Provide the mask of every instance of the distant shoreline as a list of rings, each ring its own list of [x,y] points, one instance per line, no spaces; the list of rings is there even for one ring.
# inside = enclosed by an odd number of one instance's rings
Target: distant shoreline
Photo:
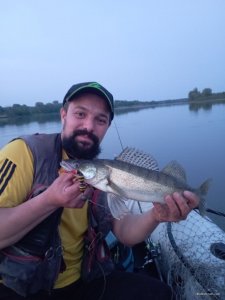
[[[221,104],[219,103],[225,104],[225,99],[207,99],[201,100],[203,99],[197,100],[193,100],[191,101],[187,98],[184,99],[170,100],[157,101],[153,101],[149,102],[150,103],[145,102],[135,105],[127,105],[116,107],[115,106],[115,110],[119,110],[130,109],[134,108],[135,109],[153,107],[164,106],[181,105],[185,105],[200,104],[204,105],[205,104]]]
[[[214,105],[219,104],[225,104],[225,98],[219,97],[217,98],[215,94],[213,99],[212,95],[209,99],[203,98],[192,100],[185,98],[172,100],[150,101],[125,101],[115,100],[115,112],[119,114],[125,112],[125,110],[130,111],[138,110],[148,108],[154,108],[166,106],[185,105],[189,105],[190,108],[196,109],[200,108]],[[21,115],[7,115],[7,112],[0,113],[0,122],[5,124],[9,121],[12,121],[13,119],[30,118],[37,117],[35,118],[40,118],[48,116],[52,116],[59,117],[59,111],[61,106],[62,105],[58,103],[54,110],[46,111],[42,111],[38,112],[34,111],[30,113]]]

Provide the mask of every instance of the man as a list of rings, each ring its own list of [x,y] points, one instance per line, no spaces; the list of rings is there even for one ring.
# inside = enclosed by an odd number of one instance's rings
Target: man
[[[100,144],[114,116],[114,109],[113,96],[100,84],[93,82],[74,84],[65,96],[60,113],[62,125],[61,135],[57,134],[46,134],[23,136],[7,144],[0,152],[0,273],[2,280],[0,287],[0,299],[82,299],[170,299],[171,295],[169,288],[160,282],[149,277],[130,273],[115,271],[107,253],[104,238],[110,229],[122,243],[131,246],[145,240],[161,221],[178,221],[186,218],[189,212],[198,205],[198,197],[194,194],[187,191],[182,195],[176,193],[165,197],[166,205],[156,204],[152,209],[141,215],[128,214],[119,220],[113,219],[109,211],[104,193],[89,187],[85,188],[79,177],[74,174],[60,172],[59,162],[63,159],[70,158],[78,158],[92,159],[100,153]]]

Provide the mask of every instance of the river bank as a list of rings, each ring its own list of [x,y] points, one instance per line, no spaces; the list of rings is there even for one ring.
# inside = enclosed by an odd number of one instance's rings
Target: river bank
[[[213,98],[215,99],[208,99],[194,100],[190,101],[188,98],[184,98],[182,99],[169,100],[155,101],[150,101],[149,103],[145,102],[140,102],[139,104],[131,105],[127,104],[129,105],[119,106],[120,107],[115,106],[115,110],[117,111],[131,109],[141,109],[148,108],[152,107],[153,108],[165,106],[180,105],[203,105],[201,106],[208,105],[221,104],[225,104],[225,98],[223,99],[219,99]]]
[[[209,109],[212,106],[216,104],[225,104],[225,98],[216,99],[218,98],[209,97],[211,99],[198,99],[190,101],[188,98],[169,100],[143,102],[141,101],[121,101],[115,100],[115,114],[119,115],[130,112],[138,111],[142,109],[150,108],[154,108],[166,106],[185,105],[189,105],[191,110],[197,110],[201,108]],[[8,112],[0,113],[0,125],[13,124],[19,124],[28,122],[33,121],[43,122],[49,119],[54,121],[59,119],[59,112],[62,104],[58,104],[57,110],[55,106],[53,111],[28,112],[18,113],[17,112],[8,114],[6,113]]]

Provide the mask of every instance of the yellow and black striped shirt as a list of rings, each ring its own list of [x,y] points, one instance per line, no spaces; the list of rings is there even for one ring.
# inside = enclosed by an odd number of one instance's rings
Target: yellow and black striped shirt
[[[32,186],[34,170],[33,165],[33,157],[31,152],[23,140],[19,139],[8,144],[0,150],[0,207],[14,207],[24,202],[31,190]],[[59,229],[64,251],[64,259],[67,267],[66,271],[60,274],[56,282],[55,287],[60,288],[68,285],[77,280],[80,276],[81,261],[83,250],[83,236],[87,228],[87,204],[81,209],[70,209],[65,208],[63,212]],[[67,158],[65,152],[63,152],[63,159]]]

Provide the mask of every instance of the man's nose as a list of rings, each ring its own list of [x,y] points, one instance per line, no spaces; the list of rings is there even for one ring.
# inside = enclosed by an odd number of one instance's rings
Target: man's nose
[[[93,132],[94,130],[94,122],[92,118],[86,118],[83,123],[84,128],[89,132]]]

